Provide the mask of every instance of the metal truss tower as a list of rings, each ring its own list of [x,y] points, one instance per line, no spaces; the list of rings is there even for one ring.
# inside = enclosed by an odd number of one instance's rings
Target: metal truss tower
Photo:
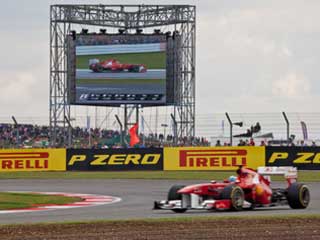
[[[180,52],[181,69],[177,70],[180,80],[178,86],[175,86],[175,91],[177,102],[174,108],[174,116],[176,124],[177,137],[195,137],[195,67],[196,63],[195,58],[196,26],[196,7],[189,5],[52,5],[50,9],[50,104],[49,108],[50,112],[50,135],[51,146],[56,146],[58,142],[63,142],[67,147],[71,142],[71,132],[70,105],[68,101],[67,76],[67,43],[66,36],[70,34],[72,30],[81,30],[81,28],[98,27],[110,29],[123,29],[129,33],[139,29],[144,29],[161,28],[162,31],[178,31],[181,37],[182,42]],[[58,139],[62,130],[64,139]]]

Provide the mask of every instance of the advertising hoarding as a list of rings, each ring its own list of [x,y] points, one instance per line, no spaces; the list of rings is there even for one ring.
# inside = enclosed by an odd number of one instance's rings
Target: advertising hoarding
[[[260,166],[264,166],[265,162],[265,147],[189,147],[187,148],[164,148],[164,170],[236,170],[240,165],[247,167],[255,169]]]
[[[0,150],[0,171],[5,172],[30,171],[66,171],[66,149],[9,149],[7,150]]]
[[[163,148],[132,148],[128,149],[67,149],[67,170],[95,171],[123,171],[134,170],[132,171],[141,170],[163,170]]]
[[[284,146],[266,146],[266,166],[292,166],[296,167],[300,170],[320,170],[320,147],[300,147],[288,146],[290,147]]]

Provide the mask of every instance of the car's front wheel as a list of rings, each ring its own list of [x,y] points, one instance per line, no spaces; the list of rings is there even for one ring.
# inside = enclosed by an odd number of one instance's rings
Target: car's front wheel
[[[221,195],[221,199],[227,199],[231,201],[231,210],[235,210],[238,211],[242,210],[243,205],[244,201],[244,193],[240,186],[234,185],[228,185],[222,190]]]
[[[182,194],[177,192],[179,191],[179,190],[185,187],[184,185],[175,185],[171,187],[168,193],[168,201],[177,200],[181,200],[182,202]],[[176,209],[172,209],[173,212],[178,213],[183,213],[187,211],[187,209],[185,208],[180,208]]]

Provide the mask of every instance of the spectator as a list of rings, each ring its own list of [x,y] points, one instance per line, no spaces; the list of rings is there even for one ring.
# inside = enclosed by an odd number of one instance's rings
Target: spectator
[[[215,146],[221,146],[221,144],[220,140],[217,140]]]
[[[245,143],[241,138],[240,141],[238,144],[238,146],[245,146]]]
[[[255,146],[255,142],[254,142],[253,138],[250,138],[250,141],[248,145],[251,146]]]

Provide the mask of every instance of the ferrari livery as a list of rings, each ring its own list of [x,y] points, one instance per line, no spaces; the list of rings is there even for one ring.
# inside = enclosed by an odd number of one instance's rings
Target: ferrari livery
[[[190,209],[219,210],[234,210],[238,211],[244,209],[252,209],[260,207],[269,207],[289,204],[292,209],[302,209],[308,206],[310,199],[310,195],[309,188],[304,184],[297,182],[297,169],[294,167],[259,167],[256,171],[252,169],[243,167],[239,167],[237,171],[237,176],[232,176],[228,179],[222,182],[212,181],[208,183],[199,184],[187,186],[181,185],[173,185],[169,191],[167,200],[159,201],[154,201],[154,209],[160,209],[171,210],[177,213],[182,213]],[[283,188],[272,188],[270,175],[284,175],[287,182],[287,186]]]
[[[98,59],[90,59],[89,62],[89,67],[93,72],[97,72],[97,73],[105,71],[117,72],[121,72],[126,71],[136,73],[142,73],[147,71],[147,69],[145,65],[141,64],[136,64],[120,63],[118,60],[114,59],[110,59],[99,62],[101,61]]]

